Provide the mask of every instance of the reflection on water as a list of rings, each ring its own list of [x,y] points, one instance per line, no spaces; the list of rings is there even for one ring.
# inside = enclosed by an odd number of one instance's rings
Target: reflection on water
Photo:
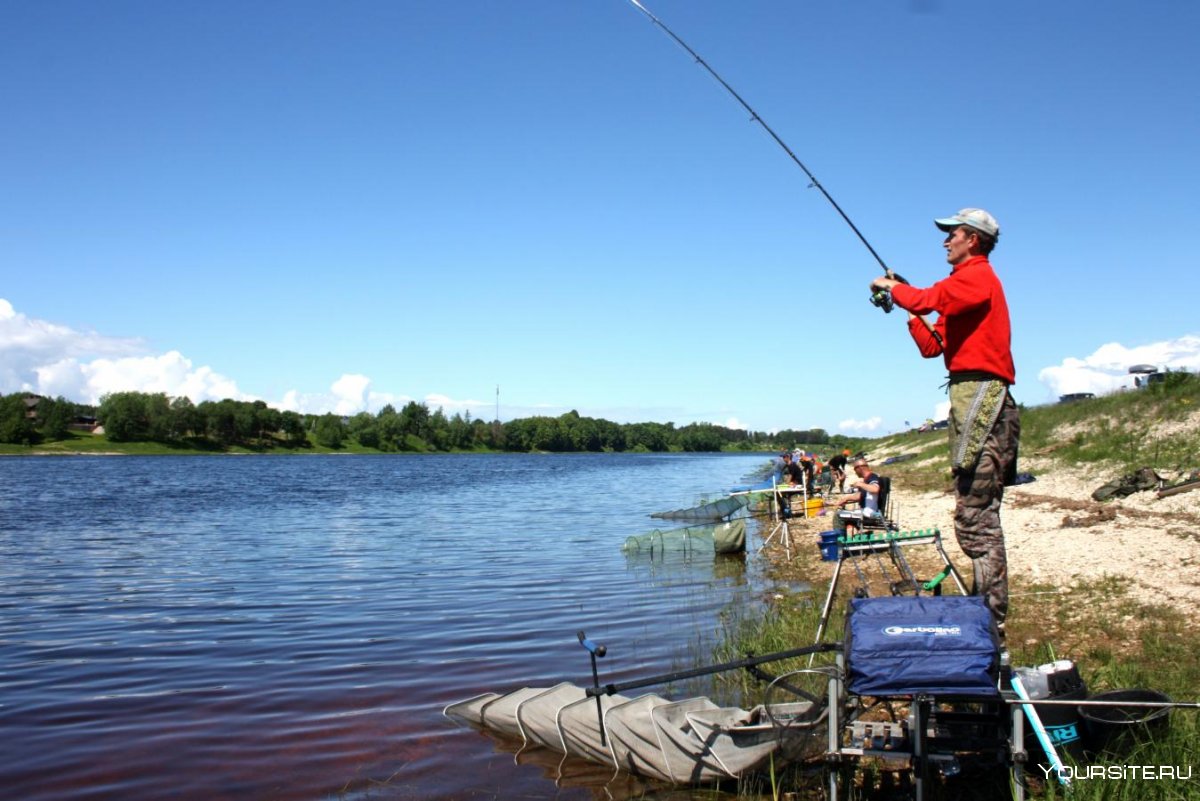
[[[496,797],[558,798],[618,797],[610,780],[581,765],[546,771],[546,755],[495,749],[486,739],[441,717],[442,706],[480,692],[528,684],[591,683],[590,663],[574,634],[581,629],[610,648],[601,679],[610,683],[706,662],[724,615],[755,608],[753,556],[627,559],[619,549],[626,537],[648,530],[648,513],[681,506],[735,484],[765,460],[760,456],[638,455],[503,456],[78,458],[0,459],[0,726],[7,745],[0,776],[7,797],[37,800],[70,798],[181,799],[452,798]]]
[[[702,793],[686,788],[668,788],[590,761],[564,755],[551,750],[534,746],[527,746],[519,741],[507,739],[490,732],[481,732],[480,736],[490,741],[496,752],[510,755],[514,765],[526,771],[537,769],[543,779],[562,791],[573,790],[587,793],[586,797],[602,801],[628,801],[652,797],[658,801],[693,801],[699,797],[709,801],[735,800],[737,792],[722,792],[717,788],[706,788]]]

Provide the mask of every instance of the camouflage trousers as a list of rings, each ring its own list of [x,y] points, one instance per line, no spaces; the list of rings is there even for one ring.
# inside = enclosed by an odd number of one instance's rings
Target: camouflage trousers
[[[957,540],[962,550],[972,561],[974,576],[973,594],[983,596],[1002,634],[1008,608],[1007,560],[1000,515],[1006,477],[1015,473],[1020,427],[1018,408],[1005,387],[992,423],[983,436],[975,459],[955,466],[956,505],[954,518]],[[966,410],[954,408],[955,391],[952,387],[952,416],[961,421],[968,415]]]

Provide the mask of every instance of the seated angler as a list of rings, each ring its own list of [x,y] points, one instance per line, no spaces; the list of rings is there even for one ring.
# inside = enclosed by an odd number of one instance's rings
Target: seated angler
[[[868,462],[863,458],[859,458],[852,464],[857,480],[850,485],[852,491],[836,501],[836,506],[841,510],[847,505],[858,504],[860,509],[853,511],[839,511],[835,516],[835,528],[845,528],[847,535],[856,533],[864,518],[876,517],[880,515],[879,505],[880,481],[879,476],[871,471]]]

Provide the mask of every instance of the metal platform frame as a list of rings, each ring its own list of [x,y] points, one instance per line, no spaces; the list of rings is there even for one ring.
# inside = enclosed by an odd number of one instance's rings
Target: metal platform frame
[[[805,519],[810,517],[808,506],[811,498],[819,497],[818,493],[814,492],[810,495],[805,483],[794,487],[787,485],[779,485],[773,477],[771,490],[772,516],[776,522],[760,547],[760,553],[777,535],[781,535],[780,539],[785,548],[786,557],[790,562],[791,556],[790,518],[784,516],[780,507],[783,496],[788,495],[800,495],[803,501]]]
[[[908,703],[909,713],[904,720],[863,722],[855,719],[850,701],[854,696],[846,696],[844,680],[844,654],[839,650],[836,661],[837,669],[829,675],[828,694],[829,723],[826,755],[828,799],[843,799],[843,767],[864,758],[907,761],[912,776],[914,801],[926,801],[933,769],[940,766],[945,774],[953,773],[964,755],[994,760],[996,766],[1011,771],[1015,801],[1025,801],[1024,766],[1027,759],[1021,706],[1011,691],[999,691],[992,697],[921,694],[880,699]]]
[[[839,538],[839,555],[823,606],[816,635],[815,642],[820,643],[824,635],[844,565],[849,561],[861,577],[863,573],[857,560],[865,561],[874,554],[879,559],[885,552],[900,574],[901,581],[892,583],[890,588],[893,595],[905,594],[904,589],[918,595],[923,591],[940,594],[941,583],[948,577],[952,577],[961,595],[969,594],[962,576],[954,566],[943,547],[940,530],[936,528],[908,532],[872,531]],[[903,554],[903,549],[919,545],[933,545],[941,559],[944,566],[940,574],[927,582],[919,583]]]

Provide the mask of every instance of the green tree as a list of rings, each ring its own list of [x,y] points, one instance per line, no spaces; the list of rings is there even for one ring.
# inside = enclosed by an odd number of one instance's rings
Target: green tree
[[[170,400],[165,393],[138,393],[141,394],[146,424],[145,438],[157,442],[165,442],[172,440],[172,416],[170,408]]]
[[[389,404],[382,408],[376,417],[376,425],[378,432],[379,448],[385,451],[394,452],[402,449],[404,438],[401,419],[394,408]]]
[[[350,419],[347,425],[347,435],[364,447],[375,448],[380,448],[380,438],[376,417],[367,412],[361,412]]]
[[[477,420],[476,430],[477,440],[484,441],[490,447],[501,451],[507,447],[506,440],[506,433],[504,425],[499,420],[494,420],[487,428],[485,438],[480,437],[480,428]]]
[[[70,424],[75,416],[75,405],[60,395],[55,399],[44,398],[40,399],[37,408],[37,425],[43,438],[49,440],[60,440],[67,437]]]
[[[399,413],[401,434],[415,436],[423,440],[429,441],[429,410],[426,404],[409,401]]]
[[[539,419],[535,435],[537,449],[555,452],[568,452],[574,450],[570,434],[570,427],[560,419],[547,417]]]
[[[663,424],[655,423],[638,423],[627,426],[626,435],[627,445],[631,449],[654,452],[664,452],[669,450],[673,429]]]
[[[182,439],[191,435],[204,432],[204,419],[191,399],[185,396],[181,396],[173,399],[170,404],[171,421],[170,425],[171,437],[175,439]]]
[[[249,444],[257,432],[257,422],[254,406],[244,402],[230,401],[233,407],[233,413],[235,432],[235,442]]]
[[[598,451],[602,448],[600,432],[594,419],[580,416],[577,411],[572,410],[558,418],[564,441],[564,449],[575,451]]]
[[[254,401],[252,405],[255,432],[260,444],[266,443],[269,438],[273,438],[274,434],[280,430],[282,419],[281,412],[269,406],[264,401]]]
[[[532,419],[521,418],[508,421],[500,426],[499,437],[494,438],[503,443],[502,447],[506,450],[521,452],[530,450],[532,446],[534,424]]]
[[[596,423],[601,449],[610,451],[621,452],[626,450],[626,435],[623,427],[613,422],[600,418]]]
[[[341,417],[331,413],[327,413],[317,418],[313,430],[315,440],[318,444],[329,448],[338,449],[342,447],[346,437],[346,430]]]
[[[725,440],[719,427],[705,423],[699,423],[685,426],[677,431],[677,443],[683,450],[693,452],[709,452],[721,450]]]
[[[144,394],[136,392],[115,392],[102,396],[98,414],[100,422],[104,427],[106,437],[115,442],[147,440],[150,428]]]
[[[294,411],[284,411],[281,415],[280,428],[284,434],[286,443],[292,447],[297,447],[307,445],[307,433],[302,416]]]
[[[440,406],[428,417],[428,434],[425,438],[428,443],[438,450],[446,450],[449,446],[449,422]]]
[[[457,413],[450,419],[447,425],[447,441],[448,447],[456,449],[471,449],[474,444],[474,432],[472,428],[469,411],[465,417]]]
[[[26,415],[25,395],[21,392],[5,396],[0,396],[0,442],[14,444],[33,445],[37,440],[38,436],[33,423]]]
[[[238,437],[236,417],[236,402],[230,399],[224,399],[218,402],[206,401],[199,405],[198,410],[204,416],[206,435],[220,446],[226,447],[236,442]]]
[[[172,417],[169,400],[165,393],[145,393],[128,391],[111,393],[102,397],[98,416],[105,429],[106,436],[112,441],[167,441],[171,439],[172,427]]]

